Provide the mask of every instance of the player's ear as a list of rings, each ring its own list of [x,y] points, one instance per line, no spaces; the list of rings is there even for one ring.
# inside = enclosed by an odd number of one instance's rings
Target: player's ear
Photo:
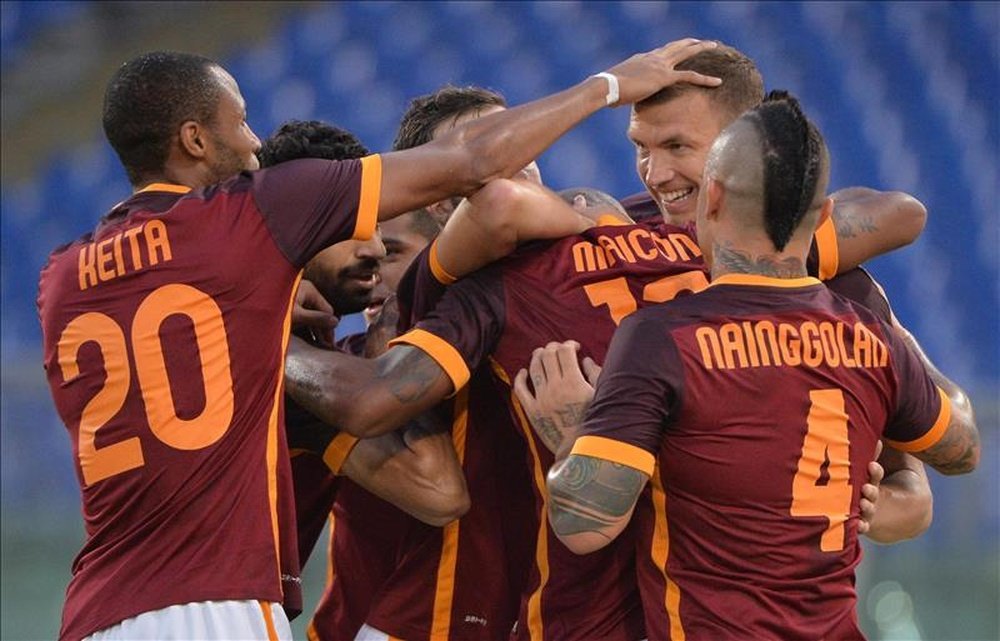
[[[461,197],[443,199],[431,204],[426,207],[426,211],[431,215],[433,219],[443,226],[448,220],[462,200]]]
[[[817,223],[817,227],[823,225],[832,215],[834,207],[834,202],[831,197],[827,197],[824,201]]]
[[[196,121],[190,120],[181,124],[179,130],[179,143],[184,152],[195,158],[200,159],[205,157],[207,150],[207,130],[200,124]]]
[[[705,214],[706,218],[713,220],[717,219],[719,213],[724,203],[725,197],[725,189],[723,185],[720,181],[713,179],[709,179],[707,184],[706,201],[706,209]]]

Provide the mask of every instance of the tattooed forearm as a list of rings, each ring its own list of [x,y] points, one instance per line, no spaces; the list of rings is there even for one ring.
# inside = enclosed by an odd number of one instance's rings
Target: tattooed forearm
[[[444,372],[436,362],[420,349],[404,347],[397,349],[389,350],[377,367],[375,379],[388,385],[388,389],[396,400],[403,404],[411,404],[424,400],[424,396]]]
[[[939,442],[927,450],[916,454],[917,458],[921,459],[942,474],[950,475],[965,474],[971,472],[977,467],[980,456],[980,442],[978,430],[959,424],[954,419]]]
[[[729,273],[756,274],[779,278],[799,277],[807,275],[805,262],[799,258],[791,257],[779,259],[770,254],[752,255],[744,250],[735,249],[728,244],[724,246],[714,242],[712,273],[713,278]]]
[[[645,475],[633,468],[588,456],[570,455],[567,459],[553,468],[549,475],[550,512],[551,524],[557,534],[566,535],[588,532],[602,533],[626,522],[640,492],[646,481]]]

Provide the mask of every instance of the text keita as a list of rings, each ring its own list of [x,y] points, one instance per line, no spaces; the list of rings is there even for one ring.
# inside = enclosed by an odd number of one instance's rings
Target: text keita
[[[172,256],[166,225],[160,220],[151,220],[141,225],[129,228],[113,236],[84,246],[79,250],[78,269],[79,288],[84,290],[128,273],[171,260]]]

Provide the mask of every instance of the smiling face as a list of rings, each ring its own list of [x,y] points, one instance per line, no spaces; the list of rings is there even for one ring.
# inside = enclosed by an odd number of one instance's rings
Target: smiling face
[[[640,177],[668,223],[683,224],[694,220],[706,157],[716,137],[728,123],[723,110],[717,107],[703,90],[691,90],[664,102],[633,109],[628,134],[636,149],[636,166]]]

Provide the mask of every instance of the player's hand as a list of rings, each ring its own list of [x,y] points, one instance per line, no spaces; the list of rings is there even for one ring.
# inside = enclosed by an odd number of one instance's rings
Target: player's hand
[[[860,512],[860,518],[858,528],[858,534],[866,534],[870,529],[876,513],[880,485],[885,473],[884,468],[878,462],[884,444],[879,440],[872,462],[868,463],[869,480],[861,487]]]
[[[562,446],[573,441],[594,394],[594,387],[601,368],[588,356],[583,361],[583,371],[576,356],[580,346],[575,340],[562,343],[551,343],[534,351],[528,370],[520,370],[514,380],[514,390],[536,433],[550,451],[557,453]],[[528,388],[529,373],[533,389]]]
[[[376,358],[386,352],[388,348],[388,342],[397,336],[397,329],[399,318],[398,302],[395,294],[390,294],[384,301],[377,315],[373,318],[366,331],[364,354],[365,358]]]
[[[715,87],[722,83],[721,79],[691,71],[683,71],[675,70],[676,65],[698,53],[718,46],[718,42],[691,38],[687,38],[669,43],[664,46],[646,53],[637,54],[606,71],[618,78],[619,90],[619,98],[615,106],[629,104],[643,100],[665,87],[680,83],[686,83],[708,87]]]
[[[333,330],[339,322],[330,304],[310,281],[303,279],[300,283],[296,294],[292,312],[292,327],[298,329],[308,329],[315,341],[326,347],[333,347]]]

